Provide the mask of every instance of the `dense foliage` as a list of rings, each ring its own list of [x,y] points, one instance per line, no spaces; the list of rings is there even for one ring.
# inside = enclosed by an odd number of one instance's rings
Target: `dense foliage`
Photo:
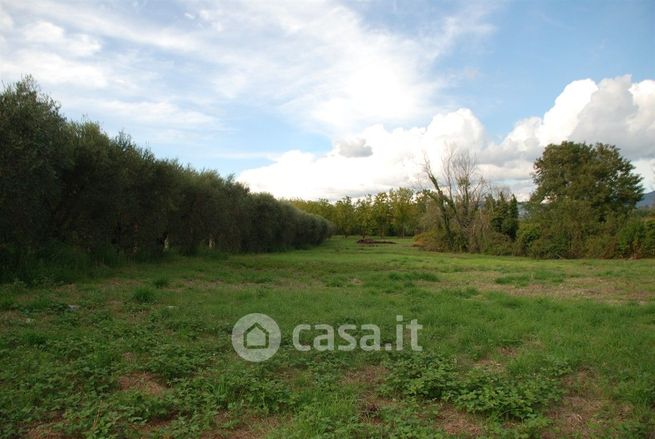
[[[636,204],[642,197],[641,177],[633,173],[634,167],[628,160],[622,157],[615,146],[602,144],[590,145],[582,143],[564,142],[558,145],[549,145],[534,166],[534,180],[536,188],[527,205],[528,215],[520,230],[517,245],[517,252],[537,257],[632,257],[655,256],[655,221],[635,211]]]
[[[426,208],[428,199],[426,191],[416,192],[411,189],[402,187],[386,192],[380,192],[374,196],[370,195],[362,197],[355,201],[351,197],[347,196],[333,203],[326,199],[320,199],[316,201],[297,199],[291,200],[292,204],[302,210],[327,218],[335,227],[335,233],[346,236],[357,235],[364,237],[373,235],[384,236],[411,236],[424,230],[421,220]]]
[[[318,244],[329,235],[331,225],[324,219],[301,211],[266,194],[254,194],[230,177],[224,178],[211,171],[199,172],[172,161],[156,159],[150,151],[140,148],[125,134],[110,139],[95,122],[68,122],[61,114],[57,103],[40,92],[32,79],[27,78],[5,88],[0,95],[0,274],[0,281],[11,280],[16,277],[29,280],[41,276],[60,277],[47,264],[72,265],[79,269],[97,262],[109,263],[123,257],[150,257],[162,254],[169,247],[190,255],[202,247],[224,252],[270,251]]]

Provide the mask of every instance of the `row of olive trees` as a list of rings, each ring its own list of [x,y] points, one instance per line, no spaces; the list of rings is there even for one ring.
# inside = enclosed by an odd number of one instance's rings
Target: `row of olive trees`
[[[54,101],[40,92],[32,79],[27,78],[4,89],[0,98],[0,281],[16,277],[29,278],[35,267],[45,260],[56,262],[68,258],[108,262],[119,257],[149,257],[160,254],[169,246],[190,254],[203,247],[227,252],[268,251],[318,244],[330,234],[330,225],[325,219],[301,211],[266,194],[254,194],[241,184],[210,171],[199,172],[172,161],[158,160],[147,150],[137,147],[127,135],[109,138],[95,122],[67,122]]]

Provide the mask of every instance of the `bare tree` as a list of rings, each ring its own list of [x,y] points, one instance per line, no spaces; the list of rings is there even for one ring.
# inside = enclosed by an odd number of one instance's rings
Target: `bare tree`
[[[451,148],[442,161],[442,168],[439,177],[434,173],[429,159],[425,158],[424,171],[432,185],[434,190],[428,193],[435,203],[440,216],[439,223],[449,248],[455,250],[468,248],[473,226],[482,205],[487,189],[487,185],[479,170],[475,158],[467,151],[457,151]]]

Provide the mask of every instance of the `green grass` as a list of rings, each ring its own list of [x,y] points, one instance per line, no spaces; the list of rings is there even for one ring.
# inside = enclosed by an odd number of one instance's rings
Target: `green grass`
[[[169,437],[405,437],[649,437],[655,427],[655,260],[614,260],[542,261],[520,258],[421,252],[406,239],[393,246],[359,246],[351,239],[334,238],[318,248],[284,253],[211,257],[171,257],[159,264],[137,264],[114,269],[109,276],[62,286],[43,285],[31,289],[19,284],[0,286],[0,437]],[[299,352],[293,349],[290,335],[296,324],[378,324],[385,342],[393,340],[397,314],[423,324],[419,339],[423,352]],[[230,340],[231,327],[242,315],[262,311],[277,320],[283,334],[280,351],[264,363],[247,363],[234,353]]]

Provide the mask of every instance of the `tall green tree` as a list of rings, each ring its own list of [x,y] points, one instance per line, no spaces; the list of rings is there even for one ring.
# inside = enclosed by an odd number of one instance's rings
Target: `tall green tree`
[[[567,200],[573,200],[585,203],[592,209],[597,220],[604,221],[611,215],[625,215],[634,209],[636,204],[643,197],[643,189],[640,176],[634,173],[634,167],[630,161],[621,156],[617,146],[599,143],[591,145],[566,141],[558,145],[552,144],[546,147],[541,157],[537,159],[534,165],[534,181],[536,188],[531,197],[532,205],[549,205],[554,207]]]
[[[60,180],[61,171],[71,166],[70,148],[71,140],[71,131],[56,102],[41,92],[34,80],[30,76],[8,87],[0,95],[0,213],[0,243],[4,243],[4,249],[0,248],[7,257],[19,257],[43,245],[56,234],[52,226],[52,211],[59,202],[62,195]]]
[[[585,143],[563,142],[558,145],[549,145],[535,164],[534,180],[536,187],[529,204],[529,219],[519,240],[522,251],[537,257],[576,257],[598,253],[598,248],[608,248],[612,239],[623,226],[643,194],[640,176],[634,173],[634,166],[622,156],[616,146],[603,144],[589,145]]]

